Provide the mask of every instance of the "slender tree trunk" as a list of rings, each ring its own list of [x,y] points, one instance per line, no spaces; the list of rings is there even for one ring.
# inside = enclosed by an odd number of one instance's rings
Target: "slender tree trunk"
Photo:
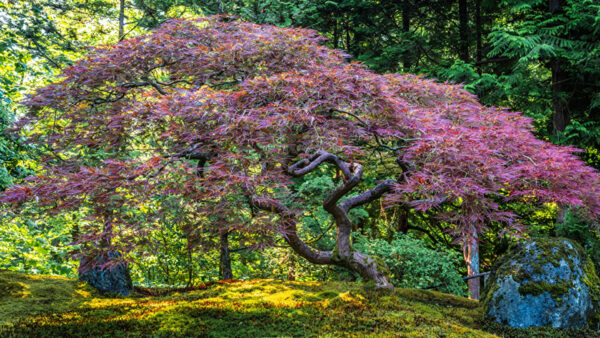
[[[468,28],[468,21],[467,0],[458,0],[459,8],[459,54],[460,59],[466,62],[469,62],[469,43],[468,39],[469,35]]]
[[[557,59],[551,60],[552,76],[553,107],[554,108],[553,117],[553,125],[555,133],[563,132],[568,124],[570,123],[570,118],[567,104],[562,96],[564,94],[563,89],[563,85],[566,80],[566,75],[561,66],[561,61]]]
[[[562,4],[565,1],[563,0],[549,0],[549,8],[551,13],[553,13],[561,8]]]
[[[408,211],[402,208],[399,208],[398,213],[398,231],[404,234],[407,234],[409,228],[408,217]]]
[[[79,223],[76,217],[76,216],[73,215],[72,219],[74,223],[74,225],[71,231],[72,242],[78,242],[80,238],[80,232]],[[79,250],[75,251],[77,252],[81,251]],[[85,245],[84,243],[81,244]]]
[[[476,62],[480,62],[482,59],[482,53],[483,55],[482,47],[482,29],[481,6],[481,0],[475,0],[475,22],[476,30],[475,28],[476,36]],[[479,72],[481,73],[481,69]]]
[[[193,279],[193,258],[192,251],[189,238],[188,239],[188,245],[187,249],[188,257],[188,267],[187,265],[188,280],[186,286],[190,287],[192,285]]]
[[[561,60],[557,58],[553,58],[550,62],[551,63],[552,79],[553,105],[554,110],[553,115],[553,128],[555,133],[559,133],[564,131],[570,122],[570,118],[567,104],[562,96],[564,92],[563,88],[564,84],[567,80],[567,74],[564,72]],[[564,1],[558,0],[549,0],[549,9],[552,14],[558,11],[560,11]]]
[[[410,30],[411,9],[412,3],[408,1],[405,1],[403,5],[402,12],[402,24],[403,32],[407,34]],[[411,65],[410,60],[410,56],[408,51],[404,51],[403,62],[403,70],[406,72],[410,69]]]
[[[164,260],[160,259],[160,255],[157,255],[158,260],[157,261],[161,269],[165,275],[166,277],[166,283],[170,285],[172,285],[171,271],[170,269],[169,262]],[[164,248],[168,248],[168,242],[163,231],[160,232],[160,233]]]
[[[346,38],[346,50],[347,52],[351,52],[351,45],[350,30],[350,26],[349,19],[345,22]]]
[[[296,279],[296,271],[295,267],[296,263],[296,259],[294,253],[290,250],[288,253],[288,263],[287,280],[290,281],[295,281]]]
[[[112,213],[108,210],[104,215],[103,234],[101,246],[108,247],[111,245],[112,239],[113,226],[112,221]]]
[[[124,37],[124,30],[125,20],[124,22],[125,17],[124,13],[125,9],[125,0],[120,0],[119,19],[119,30],[118,41],[121,41]]]
[[[467,266],[467,275],[470,276],[474,275],[479,274],[479,244],[477,240],[477,235],[475,234],[472,242],[466,244],[463,249],[464,258]],[[478,300],[480,295],[480,278],[472,278],[467,281],[470,295],[469,299],[470,298]]]
[[[334,47],[336,50],[339,46],[339,35],[338,20],[336,19],[334,19],[334,24],[333,39]]]
[[[220,256],[219,273],[222,280],[233,279],[230,254],[229,247],[228,238],[229,232],[224,232],[220,234]]]

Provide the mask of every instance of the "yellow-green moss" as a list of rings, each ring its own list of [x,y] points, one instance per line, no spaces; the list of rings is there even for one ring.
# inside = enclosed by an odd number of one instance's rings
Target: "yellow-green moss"
[[[3,270],[0,273],[0,326],[27,317],[47,313],[66,312],[99,295],[94,290],[85,283],[57,276],[44,276],[27,274]]]
[[[0,336],[103,336],[135,335],[149,336],[313,336],[317,335],[388,336],[494,336],[478,329],[482,317],[475,301],[436,292],[400,289],[384,295],[378,292],[366,291],[361,283],[330,282],[326,283],[308,282],[285,282],[270,280],[257,280],[214,285],[202,290],[174,293],[159,297],[144,297],[136,294],[126,298],[104,298],[77,281],[62,278],[57,285],[55,278],[0,272],[3,282],[8,275],[11,281],[21,283],[22,290],[3,296],[0,310],[5,320],[0,327]],[[30,303],[44,299],[59,291],[60,296],[40,305],[39,311],[7,314],[14,307],[26,308]],[[23,290],[34,290],[32,298],[22,297]],[[20,288],[11,283],[10,290]],[[54,286],[63,291],[51,290]],[[44,297],[39,293],[43,289]]]
[[[562,282],[554,283],[547,283],[543,281],[536,281],[532,282],[527,282],[519,286],[518,292],[522,295],[530,294],[534,296],[537,296],[545,292],[549,292],[553,298],[557,299],[561,296],[567,294],[571,286],[571,283]]]
[[[584,283],[590,290],[590,292],[595,302],[600,302],[600,279],[596,273],[595,268],[593,261],[588,257],[584,266]]]
[[[420,337],[424,336],[481,337],[494,337],[493,332],[501,332],[503,327],[495,326],[487,332],[480,328],[487,327],[477,301],[432,291],[401,289],[386,293],[365,290],[362,284],[342,282],[286,282],[271,280],[257,280],[216,284],[200,290],[170,293],[162,296],[148,297],[137,294],[124,298],[112,298],[100,296],[84,284],[64,278],[0,272],[0,287],[13,290],[10,295],[3,293],[0,309],[4,321],[0,325],[0,337],[27,336],[44,337],[67,336],[156,336],[172,337],[217,336],[385,336]],[[39,305],[32,311],[26,309],[33,304]],[[13,312],[12,308],[22,308],[22,312]],[[20,284],[7,286],[6,281]]]
[[[596,273],[595,268],[594,262],[588,257],[585,264],[584,269],[584,278],[583,283],[589,288],[594,304],[596,313],[592,315],[589,321],[590,327],[595,327],[600,329],[600,279]]]
[[[382,258],[376,255],[372,255],[371,257],[374,261],[377,267],[378,271],[383,273],[388,281],[391,281],[391,276],[392,274],[389,268],[385,262]]]

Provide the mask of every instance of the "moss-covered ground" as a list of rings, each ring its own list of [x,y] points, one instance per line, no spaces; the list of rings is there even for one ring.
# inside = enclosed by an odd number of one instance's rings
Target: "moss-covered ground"
[[[190,289],[160,290],[139,289],[130,297],[103,297],[84,283],[60,277],[32,275],[0,270],[0,336],[63,337],[178,336],[259,337],[272,336],[368,336],[491,337],[495,335],[533,337],[593,336],[595,331],[587,330],[560,331],[548,329],[519,330],[485,322],[477,302],[437,292],[417,290],[399,289],[391,293],[381,293],[357,283],[330,282],[326,283],[308,282],[285,282],[270,280],[258,280],[243,282],[216,283]]]

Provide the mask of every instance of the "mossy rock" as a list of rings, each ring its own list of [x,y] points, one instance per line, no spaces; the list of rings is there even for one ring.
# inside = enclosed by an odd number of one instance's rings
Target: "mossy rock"
[[[529,241],[525,241],[511,247],[507,253],[496,262],[483,293],[482,302],[486,317],[499,323],[515,327],[523,328],[537,326],[550,326],[556,328],[585,328],[594,321],[599,310],[600,282],[595,272],[593,263],[586,255],[582,247],[574,241],[562,238],[540,238]]]

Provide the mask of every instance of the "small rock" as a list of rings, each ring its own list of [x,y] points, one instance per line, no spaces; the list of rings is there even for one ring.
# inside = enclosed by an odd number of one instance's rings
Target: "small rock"
[[[86,282],[103,293],[111,293],[125,296],[129,295],[133,288],[129,268],[127,264],[123,262],[115,263],[117,264],[102,269],[101,266],[112,260],[118,259],[121,255],[117,252],[109,252],[97,258],[84,258],[80,261],[79,272],[79,279]]]
[[[574,241],[561,238],[541,238],[521,243],[512,248],[495,263],[483,293],[482,304],[486,310],[486,317],[499,323],[515,327],[524,328],[534,326],[550,326],[556,328],[584,328],[595,318],[599,308],[600,282],[595,272],[593,263],[585,254],[582,247]]]

